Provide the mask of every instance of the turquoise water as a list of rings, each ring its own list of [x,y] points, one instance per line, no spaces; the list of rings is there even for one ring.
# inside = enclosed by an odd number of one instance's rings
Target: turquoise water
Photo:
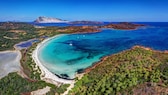
[[[94,33],[79,34],[75,34],[63,35],[55,38],[45,43],[45,45],[40,48],[39,53],[39,58],[45,67],[55,74],[62,77],[70,79],[73,79],[76,72],[79,72],[95,63],[99,61],[101,57],[109,55],[120,52],[124,50],[129,49],[135,45],[140,45],[153,48],[153,49],[160,50],[168,50],[168,27],[164,26],[165,27],[151,27],[141,28],[137,30],[120,30],[106,29],[102,29],[102,32]]]

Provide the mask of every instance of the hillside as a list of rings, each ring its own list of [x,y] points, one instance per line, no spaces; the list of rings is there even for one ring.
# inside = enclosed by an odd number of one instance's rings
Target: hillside
[[[121,23],[114,24],[110,24],[102,26],[99,27],[102,28],[110,28],[124,30],[132,30],[136,29],[140,27],[147,26],[142,24],[137,24],[126,22],[119,22]]]
[[[168,63],[167,65],[168,58],[168,54],[163,52],[155,51],[151,50],[147,48],[137,46],[129,50],[125,51],[108,57],[102,62],[94,68],[92,68],[90,72],[84,75],[84,77],[75,84],[75,86],[70,93],[70,95],[102,95],[129,94],[140,95],[138,94],[145,95],[157,95],[162,93],[164,94],[168,94],[166,91],[168,90],[166,87],[168,87],[168,80],[167,82],[168,76]]]

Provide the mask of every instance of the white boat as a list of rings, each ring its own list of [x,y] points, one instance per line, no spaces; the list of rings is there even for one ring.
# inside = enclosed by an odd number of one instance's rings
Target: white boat
[[[68,45],[72,46],[74,44],[71,43]]]

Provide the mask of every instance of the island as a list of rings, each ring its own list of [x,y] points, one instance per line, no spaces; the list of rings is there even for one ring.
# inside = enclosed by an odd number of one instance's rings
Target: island
[[[84,24],[97,25],[95,24],[99,25],[104,23],[105,22],[92,21],[71,21],[73,22],[69,22],[69,24]]]
[[[56,18],[48,17],[41,16],[39,17],[33,22],[38,23],[67,23],[68,21]]]
[[[58,31],[63,32],[67,31],[77,33],[89,33],[100,32],[101,30],[97,27],[99,26],[70,26],[63,28],[58,30]]]
[[[133,30],[146,25],[142,24],[137,24],[126,22],[119,22],[121,23],[114,24],[110,24],[102,26],[99,27],[104,28],[110,28],[124,30]]]

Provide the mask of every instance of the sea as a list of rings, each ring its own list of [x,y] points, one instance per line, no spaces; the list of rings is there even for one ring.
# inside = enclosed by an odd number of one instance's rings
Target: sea
[[[42,64],[50,71],[58,76],[63,77],[61,78],[71,79],[75,78],[75,74],[81,72],[86,68],[90,67],[91,66],[100,60],[102,57],[118,53],[125,50],[129,49],[135,45],[139,45],[152,48],[152,49],[161,51],[168,50],[168,23],[166,22],[135,22],[133,23],[144,24],[147,26],[139,28],[135,30],[124,30],[108,29],[104,29],[106,28],[101,29],[101,32],[92,33],[74,34],[66,34],[53,38],[48,41],[42,46],[40,48],[38,52],[39,56],[38,57]],[[53,25],[45,24],[42,26],[55,26],[57,25]]]

